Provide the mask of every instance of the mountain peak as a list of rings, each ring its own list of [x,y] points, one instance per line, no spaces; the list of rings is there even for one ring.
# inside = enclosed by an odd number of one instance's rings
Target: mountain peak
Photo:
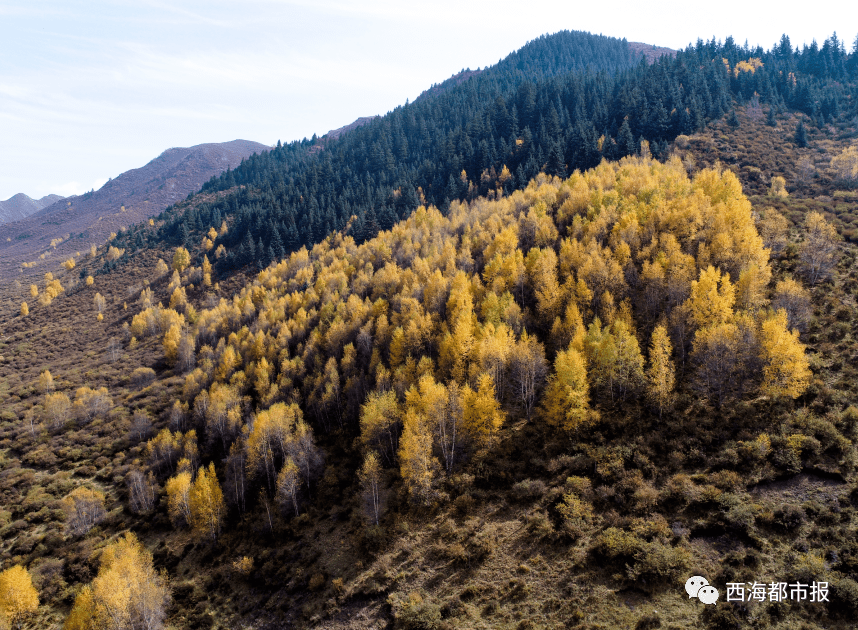
[[[64,198],[54,194],[47,195],[39,199],[33,199],[23,193],[19,193],[4,201],[0,201],[0,224],[23,219],[56,202]]]

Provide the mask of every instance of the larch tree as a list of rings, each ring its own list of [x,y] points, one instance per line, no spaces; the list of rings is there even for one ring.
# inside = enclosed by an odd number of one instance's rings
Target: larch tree
[[[30,573],[19,564],[0,572],[0,624],[4,619],[15,628],[22,628],[27,618],[36,612],[39,604],[38,593],[33,585]]]
[[[627,394],[636,392],[644,383],[644,361],[637,338],[626,322],[620,319],[616,319],[611,326],[616,352],[616,361],[610,368],[611,380],[616,388],[621,399],[625,399]]]
[[[431,430],[418,412],[410,408],[406,413],[399,448],[400,473],[412,499],[416,504],[429,505],[435,497],[435,486],[440,466],[439,462],[433,454],[433,440]]]
[[[384,392],[373,391],[369,393],[365,402],[361,407],[360,416],[361,438],[364,447],[376,450],[389,464],[393,463],[395,455],[399,449],[399,438],[402,426],[401,411],[394,391],[389,390]]]
[[[658,410],[660,418],[664,411],[672,406],[674,397],[675,377],[675,368],[671,358],[672,352],[672,345],[666,327],[659,324],[653,331],[651,338],[649,357],[649,366],[647,372],[647,396],[650,401]]]
[[[763,394],[775,397],[782,396],[795,399],[803,393],[810,383],[812,375],[803,345],[798,341],[798,331],[789,332],[787,313],[783,310],[779,310],[761,323],[761,343],[764,365],[764,376],[761,390]]]
[[[853,145],[842,150],[840,154],[832,158],[830,166],[835,180],[841,187],[852,188],[858,186],[858,146]]]
[[[478,448],[485,447],[491,443],[503,423],[505,416],[497,399],[493,379],[489,373],[481,373],[477,379],[477,391],[472,391],[467,385],[463,393],[464,405],[463,428],[473,444]]]
[[[25,317],[29,315],[29,308],[27,302],[22,302],[21,304],[20,311],[20,315],[21,317]]]
[[[164,260],[159,258],[156,264],[155,273],[155,277],[159,278],[163,276],[168,273],[169,269],[168,265],[166,264]]]
[[[54,380],[49,370],[46,369],[40,374],[39,379],[39,388],[45,396],[54,391]]]
[[[94,303],[97,313],[98,319],[100,322],[103,318],[103,312],[106,306],[106,300],[101,294],[97,292],[94,297]]]
[[[179,347],[181,340],[181,330],[178,324],[173,324],[164,335],[163,346],[167,363],[171,366],[175,366],[178,360],[179,351]]]
[[[175,250],[172,263],[173,269],[180,273],[190,264],[190,255],[187,249],[180,246]]]
[[[740,276],[735,288],[736,292],[736,304],[738,308],[750,311],[756,311],[763,307],[767,303],[766,294],[766,289],[771,279],[771,271],[768,266],[760,267],[756,264],[752,264],[741,272]]]
[[[190,497],[190,493],[192,485],[192,476],[190,472],[181,472],[169,479],[166,484],[165,489],[168,501],[168,513],[173,526],[177,528],[190,525],[191,521]]]
[[[130,471],[126,477],[126,480],[129,493],[129,502],[132,511],[137,514],[150,514],[154,508],[156,497],[156,485],[153,473],[150,471],[147,476],[140,469],[136,468]]]
[[[153,566],[152,555],[146,550],[133,533],[127,533],[102,551],[98,574],[91,584],[81,590],[64,625],[64,630],[163,630],[170,594],[166,573],[156,571]]]
[[[587,420],[589,405],[589,387],[585,359],[571,344],[566,349],[557,353],[554,364],[554,372],[549,379],[542,401],[542,413],[547,423],[570,432],[582,425]]]
[[[737,382],[737,377],[741,370],[741,345],[743,340],[735,323],[721,323],[698,330],[694,336],[692,358],[696,366],[696,385],[699,392],[719,408],[741,384]]]
[[[757,225],[760,235],[763,240],[765,247],[768,248],[773,256],[779,256],[787,246],[789,238],[789,221],[781,214],[772,208],[767,208],[763,214]]]
[[[195,534],[202,538],[207,538],[213,541],[217,539],[221,529],[225,515],[225,504],[222,491],[212,461],[208,468],[200,467],[190,492],[191,525]]]
[[[722,275],[721,270],[710,265],[705,269],[701,269],[699,279],[691,282],[691,294],[688,300],[691,321],[695,327],[701,328],[713,325],[723,324],[731,319],[735,300],[735,288],[731,283],[728,274]]]
[[[203,278],[203,285],[206,287],[210,287],[212,284],[212,280],[211,276],[212,270],[212,266],[207,257],[208,256],[204,256],[202,264]]]

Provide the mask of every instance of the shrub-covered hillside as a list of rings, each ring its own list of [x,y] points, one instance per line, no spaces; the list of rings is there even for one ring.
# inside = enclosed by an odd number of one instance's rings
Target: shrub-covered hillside
[[[2,556],[7,566],[27,566],[42,600],[33,621],[65,623],[68,629],[97,627],[109,606],[158,626],[356,627],[620,627],[663,622],[678,627],[737,627],[797,619],[842,628],[855,613],[854,478],[856,423],[848,348],[853,311],[842,285],[856,258],[819,214],[795,226],[773,210],[755,213],[731,172],[708,168],[690,178],[678,158],[663,164],[644,156],[602,165],[564,180],[541,175],[524,190],[452,205],[447,216],[427,207],[362,245],[339,233],[270,267],[248,282],[220,278],[207,262],[195,268],[183,248],[170,253],[172,274],[154,251],[73,287],[66,277],[47,279],[57,295],[25,315],[5,309],[2,490],[5,497]],[[829,604],[771,604],[699,610],[680,588],[689,574],[705,574],[719,588],[736,579],[829,581]],[[35,323],[51,341],[41,357],[25,332]],[[135,596],[116,599],[112,583],[127,584]],[[100,254],[82,264],[87,274],[101,265]],[[62,311],[73,319],[69,328],[52,315]]]

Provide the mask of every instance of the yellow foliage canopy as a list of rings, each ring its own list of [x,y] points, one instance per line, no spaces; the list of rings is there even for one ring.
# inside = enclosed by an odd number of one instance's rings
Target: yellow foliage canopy
[[[31,576],[25,568],[20,565],[16,565],[0,572],[0,622],[4,618],[13,624],[18,625],[29,615],[35,612],[39,606],[38,594],[32,583]]]

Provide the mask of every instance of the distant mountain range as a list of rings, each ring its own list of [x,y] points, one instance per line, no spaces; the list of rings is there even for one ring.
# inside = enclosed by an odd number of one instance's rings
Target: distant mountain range
[[[236,140],[230,142],[203,144],[188,148],[170,148],[141,168],[130,170],[109,181],[97,191],[63,199],[54,195],[35,202],[23,195],[17,195],[0,206],[5,214],[7,205],[22,196],[24,201],[17,201],[15,207],[26,206],[27,201],[36,204],[48,201],[24,215],[10,216],[11,223],[0,224],[0,276],[10,276],[24,262],[40,261],[40,255],[47,252],[46,259],[64,258],[77,251],[88,249],[91,244],[102,244],[111,233],[160,213],[168,206],[196,191],[213,176],[239,165],[242,160],[269,147],[252,141]],[[62,242],[53,247],[52,243],[61,238]]]
[[[4,201],[0,201],[0,224],[20,220],[25,218],[44,208],[53,204],[63,199],[63,197],[53,194],[47,195],[39,199],[33,199],[23,193],[19,193]]]

